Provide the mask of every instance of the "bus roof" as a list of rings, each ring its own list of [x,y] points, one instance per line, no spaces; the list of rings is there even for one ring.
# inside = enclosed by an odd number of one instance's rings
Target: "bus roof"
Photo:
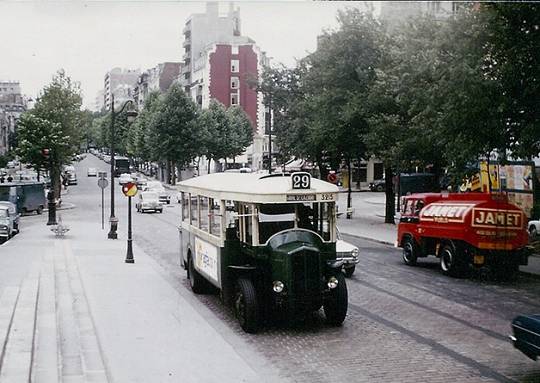
[[[317,179],[311,178],[311,189],[293,189],[290,175],[251,173],[215,173],[189,179],[178,184],[181,191],[206,196],[217,199],[259,203],[284,203],[307,202],[332,202],[337,200],[338,189],[336,185]]]

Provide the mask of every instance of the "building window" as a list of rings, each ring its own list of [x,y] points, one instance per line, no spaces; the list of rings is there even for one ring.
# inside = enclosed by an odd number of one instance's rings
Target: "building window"
[[[239,78],[237,77],[231,77],[231,89],[238,89],[239,87]]]
[[[234,93],[236,94],[231,94],[230,97],[230,104],[231,106],[238,105],[238,94]]]
[[[231,60],[231,72],[234,73],[238,73],[239,71],[239,60]]]
[[[231,53],[232,55],[236,55],[239,54],[239,47],[235,45],[234,45],[230,48],[232,49]]]

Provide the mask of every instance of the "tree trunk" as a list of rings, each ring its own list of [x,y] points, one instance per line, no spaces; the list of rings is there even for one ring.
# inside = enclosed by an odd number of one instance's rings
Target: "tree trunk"
[[[210,174],[211,164],[211,157],[208,157],[208,163],[207,170],[207,174]]]
[[[385,195],[386,199],[385,212],[385,223],[395,224],[394,218],[395,214],[395,195],[393,189],[393,172],[391,166],[385,166]]]
[[[346,218],[351,220],[352,216],[352,187],[351,183],[352,181],[351,166],[351,162],[350,158],[347,158],[348,177],[349,177],[348,183],[347,204],[347,211]]]

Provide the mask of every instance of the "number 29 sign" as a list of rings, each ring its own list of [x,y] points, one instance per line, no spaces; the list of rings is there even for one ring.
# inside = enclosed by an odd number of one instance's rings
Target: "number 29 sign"
[[[292,185],[292,189],[310,189],[311,177],[309,173],[305,172],[296,172],[291,175]]]

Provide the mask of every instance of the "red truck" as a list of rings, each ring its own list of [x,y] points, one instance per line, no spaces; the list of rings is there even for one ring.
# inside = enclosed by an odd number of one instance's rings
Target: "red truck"
[[[520,208],[509,202],[506,194],[470,193],[423,193],[404,196],[396,246],[403,248],[403,260],[405,264],[414,266],[418,258],[434,255],[440,258],[441,271],[447,275],[460,276],[472,265],[477,267],[488,266],[499,278],[511,278],[516,275],[520,265],[526,265],[529,253],[525,214]]]

